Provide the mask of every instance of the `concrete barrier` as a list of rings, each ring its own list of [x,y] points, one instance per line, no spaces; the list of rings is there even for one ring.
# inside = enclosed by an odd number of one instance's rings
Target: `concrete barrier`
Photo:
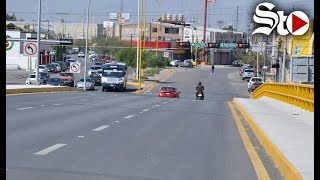
[[[85,90],[76,88],[68,87],[57,87],[53,88],[47,87],[49,88],[31,88],[15,89],[6,89],[6,94],[15,94],[32,93],[36,93],[53,92],[73,92],[77,91],[79,92],[83,91]]]

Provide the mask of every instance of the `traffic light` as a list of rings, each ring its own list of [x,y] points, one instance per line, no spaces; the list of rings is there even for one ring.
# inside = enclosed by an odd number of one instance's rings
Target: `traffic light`
[[[250,43],[238,43],[238,48],[250,48]]]
[[[182,48],[190,48],[190,44],[191,46],[190,42],[178,42],[178,46]]]
[[[220,44],[218,43],[208,43],[207,46],[207,48],[220,48]]]

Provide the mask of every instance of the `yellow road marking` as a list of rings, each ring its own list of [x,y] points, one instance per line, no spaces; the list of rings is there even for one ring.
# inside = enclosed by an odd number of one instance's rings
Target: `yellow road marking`
[[[143,90],[143,93],[147,93],[151,91],[154,87],[155,86],[159,83],[158,82],[154,82],[153,84],[152,82],[152,85],[148,87],[144,92]],[[174,72],[175,71],[170,70],[172,71],[170,71],[160,78],[158,81],[161,81],[162,80]]]
[[[281,152],[272,142],[267,136],[258,126],[251,117],[238,102],[236,99],[232,99],[237,108],[248,123],[250,126],[252,130],[262,145],[263,145],[267,152],[272,158],[276,164],[279,168],[281,172],[285,177],[285,179],[296,180],[302,180],[303,178],[302,176],[293,165]]]
[[[263,164],[251,142],[246,132],[244,127],[241,122],[241,121],[232,104],[230,103],[232,102],[228,102],[229,107],[231,111],[237,126],[241,137],[248,154],[253,166],[259,180],[269,180],[270,178]]]

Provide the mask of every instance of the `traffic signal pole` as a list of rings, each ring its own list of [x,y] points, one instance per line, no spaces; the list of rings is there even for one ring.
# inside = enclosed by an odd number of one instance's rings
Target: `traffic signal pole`
[[[207,0],[204,0],[205,4],[204,13],[204,26],[203,39],[204,44],[206,41],[206,27],[207,13]],[[205,47],[203,47],[202,60],[201,64],[204,65],[205,65]]]

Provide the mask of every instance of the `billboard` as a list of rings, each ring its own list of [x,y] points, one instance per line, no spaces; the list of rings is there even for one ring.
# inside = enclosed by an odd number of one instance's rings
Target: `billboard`
[[[297,57],[292,57],[290,63],[290,72],[291,82],[304,82],[313,83],[314,81],[314,57],[312,56],[295,56]]]

